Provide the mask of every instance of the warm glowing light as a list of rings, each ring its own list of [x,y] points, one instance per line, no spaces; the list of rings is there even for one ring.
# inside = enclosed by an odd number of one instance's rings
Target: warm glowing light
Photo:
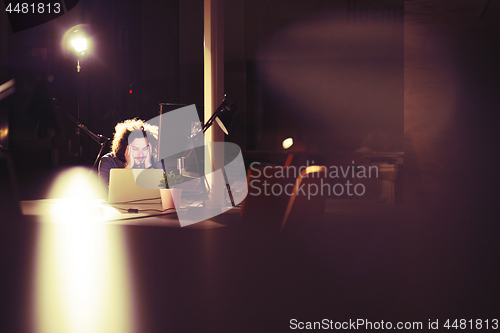
[[[65,32],[61,41],[61,47],[62,51],[72,58],[76,58],[79,60],[85,60],[89,55],[90,51],[95,50],[95,47],[93,38],[93,34],[91,26],[87,24],[79,24],[69,29]]]
[[[38,236],[36,270],[34,282],[34,332],[43,333],[58,333],[111,332],[116,333],[136,331],[133,315],[130,276],[123,240],[122,230],[93,220],[95,215],[89,205],[95,198],[97,191],[95,187],[94,175],[84,168],[75,168],[64,173],[57,180],[51,192],[51,200],[60,200],[63,205],[57,205],[47,221],[57,223],[41,223]]]
[[[4,128],[0,128],[0,141],[4,140],[8,136],[9,132],[9,128],[6,126],[2,127]]]
[[[290,148],[293,144],[293,140],[292,138],[288,138],[284,140],[282,144],[283,148],[286,149]]]
[[[86,38],[78,37],[71,41],[71,44],[75,49],[78,53],[82,52],[86,50],[87,50],[87,42]]]
[[[314,165],[312,166],[308,166],[304,172],[304,175],[311,173],[320,172],[325,172],[326,170],[327,169],[323,166]]]
[[[131,90],[129,90],[129,94],[132,94],[133,91]]]
[[[77,167],[66,171],[60,175],[54,183],[50,191],[49,197],[52,198],[76,199],[79,203],[83,202],[87,203],[93,200],[96,200],[100,198],[99,184],[95,175],[85,168],[81,167]]]

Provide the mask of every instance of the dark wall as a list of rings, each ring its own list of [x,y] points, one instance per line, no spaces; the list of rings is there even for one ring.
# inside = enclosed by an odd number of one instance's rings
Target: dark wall
[[[403,151],[403,63],[404,59],[403,16],[403,1],[323,1],[293,2],[277,1],[245,1],[245,49],[247,65],[247,104],[247,148],[259,150],[281,150],[281,141],[291,136],[302,149],[326,151],[351,151],[357,149],[383,151]]]
[[[282,1],[239,0],[225,2],[225,91],[239,102],[239,110],[227,139],[249,150],[279,150],[282,139],[291,136],[307,150],[350,150],[366,147],[378,150],[402,150],[403,115],[402,100],[402,1],[328,1],[324,0],[292,2]],[[50,96],[55,97],[75,116],[77,108],[77,86],[80,79],[81,120],[94,132],[111,136],[116,122],[133,117],[147,119],[157,115],[159,103],[203,104],[203,0],[153,2],[149,1],[82,0],[72,11],[49,23],[19,33],[3,32],[4,41],[2,47],[7,53],[0,67],[19,79],[19,88],[12,110],[12,147],[18,149],[33,148],[51,151],[53,163],[67,164],[76,163],[75,126],[61,115],[59,120],[60,132],[52,141],[39,141],[32,135],[36,120],[26,109],[26,101],[31,100],[35,87],[40,81]],[[58,46],[66,29],[78,23],[88,24],[92,29],[95,46],[90,58],[82,63],[82,71],[77,76],[75,60],[67,58]],[[82,138],[84,163],[92,163],[100,147],[83,134]],[[46,56],[34,56],[34,49],[46,49]]]
[[[500,47],[500,4],[491,2],[484,8],[482,2],[458,1],[440,7],[430,0],[426,3],[414,3],[406,5],[405,22],[405,186],[407,190],[405,196],[408,202],[432,204],[455,203],[461,210],[469,207],[475,216],[485,216],[495,205],[489,205],[498,199],[498,174],[492,168],[498,160],[494,151],[498,150],[498,136],[500,72],[499,61]]]
[[[13,150],[33,150],[45,152],[50,164],[92,163],[99,149],[99,145],[89,139],[86,134],[82,134],[83,160],[76,159],[76,127],[65,115],[57,110],[46,110],[42,112],[38,106],[41,93],[49,99],[56,97],[69,113],[76,117],[78,106],[78,84],[80,84],[80,120],[93,131],[108,136],[112,136],[115,124],[124,119],[135,117],[150,119],[158,114],[160,102],[180,102],[179,39],[179,6],[177,1],[154,2],[150,1],[107,1],[82,0],[73,10],[53,21],[21,32],[13,33],[6,22],[7,16],[2,12],[1,39],[2,45],[1,70],[3,82],[12,77],[17,79],[16,94],[12,96],[9,104],[10,128],[10,145]],[[76,73],[76,61],[59,47],[65,31],[76,24],[86,24],[94,42],[93,48],[89,58],[81,61],[81,73]],[[58,134],[51,139],[39,139],[34,131],[40,118],[45,118],[51,112],[56,113]],[[188,15],[186,22],[193,18]]]

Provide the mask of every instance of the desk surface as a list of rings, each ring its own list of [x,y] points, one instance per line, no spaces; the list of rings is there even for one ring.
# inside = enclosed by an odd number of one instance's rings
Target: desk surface
[[[124,293],[130,293],[138,332],[181,332],[288,331],[291,317],[305,321],[326,318],[341,322],[353,318],[368,318],[396,322],[405,319],[418,321],[430,318],[459,316],[469,318],[481,312],[484,318],[495,318],[495,307],[491,307],[498,299],[498,266],[492,265],[498,258],[497,226],[494,215],[485,221],[483,216],[464,215],[456,206],[448,207],[401,209],[392,205],[372,205],[339,201],[327,206],[327,222],[293,239],[265,237],[246,228],[221,228],[209,230],[185,230],[181,228],[152,228],[121,225],[84,233],[85,228],[68,228],[52,224],[12,223],[0,234],[8,278],[2,279],[5,292],[2,296],[11,326],[32,322],[22,315],[33,306],[27,301],[37,295],[47,295],[48,304],[59,295],[67,295],[68,305],[79,299],[65,292],[64,286],[82,276],[74,285],[74,290],[90,290],[89,296],[99,295],[92,281],[110,281],[102,290],[104,296],[88,304],[89,309],[97,308],[103,317],[116,318],[116,326],[129,317],[121,316],[119,305],[98,307],[106,299],[122,302]],[[29,288],[36,281],[50,281],[45,272],[64,278],[63,283],[42,284],[41,294]],[[126,262],[124,268],[107,270],[102,258],[113,264]],[[68,307],[50,308],[60,318],[66,318]],[[50,203],[43,200],[36,202],[22,202],[24,209]],[[106,294],[115,285],[120,285],[119,294]],[[148,219],[135,219],[125,223],[143,224]],[[88,307],[74,307],[82,314]],[[3,329],[10,332],[24,331],[19,329]],[[44,267],[40,274],[34,267]],[[483,229],[486,224],[494,229]],[[482,231],[486,236],[478,237]]]
[[[65,223],[69,220],[76,221],[100,223],[120,225],[136,225],[170,227],[181,227],[176,211],[163,211],[161,204],[157,203],[123,204],[116,204],[110,205],[101,200],[89,202],[82,202],[81,200],[63,199],[42,199],[38,200],[21,201],[22,215],[33,215],[38,216],[38,221],[42,223]],[[233,208],[217,216],[185,227],[189,228],[210,229],[224,227],[229,223],[237,221],[239,216],[239,208]],[[140,210],[136,213],[128,213],[129,208]]]

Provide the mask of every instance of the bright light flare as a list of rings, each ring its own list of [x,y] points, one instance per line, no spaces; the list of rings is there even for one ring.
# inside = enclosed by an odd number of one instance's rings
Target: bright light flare
[[[92,30],[89,24],[81,24],[73,27],[69,29],[65,32],[61,41],[61,48],[63,52],[73,57],[76,56],[78,60],[82,60],[86,59],[89,55],[90,51],[95,49],[94,41],[92,37]]]
[[[49,194],[49,198],[56,200],[51,206],[50,222],[54,223],[91,223],[95,216],[102,215],[102,209],[98,205],[101,195],[100,186],[96,176],[87,169],[81,167],[77,167],[66,171],[60,175],[54,183]]]
[[[86,38],[78,37],[71,41],[71,44],[78,53],[82,52],[87,50],[88,47],[87,40]]]
[[[75,167],[77,168],[72,168],[64,172],[57,178],[52,187],[49,196],[51,198],[60,198],[84,200],[86,201],[99,198],[99,185],[96,176],[89,171],[91,170],[81,167]]]
[[[327,171],[325,166],[311,165],[313,166],[309,166],[302,172],[302,176],[304,176],[311,173],[323,172]]]
[[[282,145],[285,150],[286,149],[290,148],[293,144],[293,140],[292,138],[288,138],[286,139],[282,142]]]
[[[133,315],[130,275],[123,238],[122,229],[93,221],[92,208],[88,206],[94,198],[95,193],[94,182],[88,169],[74,168],[64,173],[57,179],[51,192],[52,200],[63,203],[56,205],[48,221],[57,223],[41,223],[37,243],[34,285],[33,318],[33,331],[40,333],[82,333],[86,332],[101,333],[109,333],[134,332],[136,328]]]

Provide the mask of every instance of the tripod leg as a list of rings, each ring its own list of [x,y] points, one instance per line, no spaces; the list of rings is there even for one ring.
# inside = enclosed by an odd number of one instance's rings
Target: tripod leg
[[[101,147],[97,157],[95,161],[91,170],[95,170],[94,169],[97,164],[97,163],[100,158],[105,145],[104,143],[101,143]]]
[[[222,170],[221,168],[224,178],[224,179],[229,196],[231,203],[233,207],[236,207],[229,183],[227,177],[226,173],[223,167]]]

